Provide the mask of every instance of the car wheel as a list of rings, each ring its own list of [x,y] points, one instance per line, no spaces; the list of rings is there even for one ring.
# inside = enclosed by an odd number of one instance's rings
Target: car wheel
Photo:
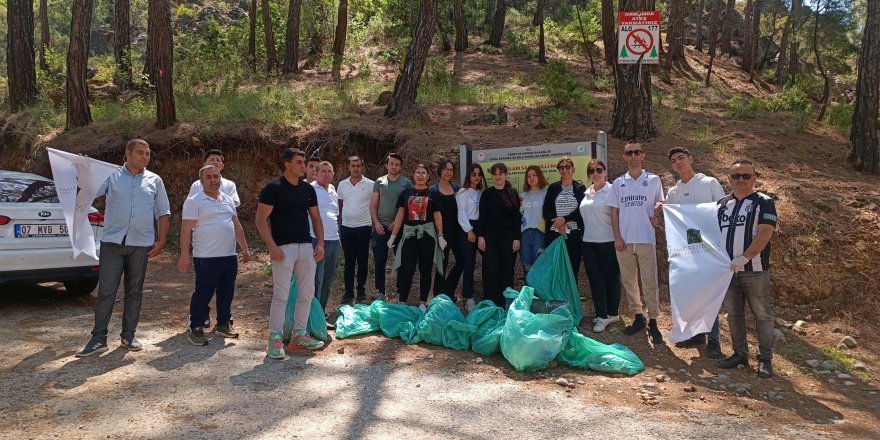
[[[94,291],[98,284],[98,278],[86,279],[62,282],[68,294],[78,296],[87,295]]]

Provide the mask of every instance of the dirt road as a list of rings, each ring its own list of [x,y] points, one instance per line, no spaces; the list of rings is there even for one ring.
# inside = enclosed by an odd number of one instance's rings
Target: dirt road
[[[98,358],[74,359],[73,354],[86,340],[92,324],[93,297],[67,298],[58,286],[0,289],[0,366],[0,438],[353,438],[640,438],[868,438],[879,432],[873,384],[856,379],[859,385],[838,388],[803,372],[785,358],[777,362],[777,378],[759,381],[751,370],[720,371],[694,351],[652,347],[644,340],[627,341],[649,368],[632,378],[559,367],[540,373],[516,373],[501,356],[486,358],[423,344],[411,346],[376,335],[334,341],[321,351],[274,362],[265,358],[265,327],[271,290],[255,262],[240,278],[238,295],[233,307],[241,339],[213,339],[207,347],[190,346],[184,332],[192,275],[177,275],[168,253],[148,270],[146,301],[138,334],[146,349],[132,354],[118,347],[119,310],[111,323],[111,350]],[[616,327],[601,336],[607,341],[624,339]],[[741,395],[731,390],[736,382],[749,384],[749,391]],[[569,386],[557,383],[563,377]]]

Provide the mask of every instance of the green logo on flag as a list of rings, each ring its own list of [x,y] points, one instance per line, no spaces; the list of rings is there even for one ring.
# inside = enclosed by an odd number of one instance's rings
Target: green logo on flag
[[[689,245],[692,244],[702,243],[703,241],[700,230],[696,229],[687,229],[687,241]]]

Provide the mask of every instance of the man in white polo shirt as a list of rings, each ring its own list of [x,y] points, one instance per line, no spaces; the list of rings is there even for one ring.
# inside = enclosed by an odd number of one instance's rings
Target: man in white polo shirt
[[[628,166],[628,171],[622,176],[615,179],[608,197],[615,243],[615,249],[621,273],[621,281],[626,291],[628,303],[635,316],[634,322],[623,331],[627,335],[634,335],[644,330],[646,326],[639,286],[639,277],[641,280],[645,304],[648,310],[648,331],[654,344],[662,343],[663,339],[656,322],[660,312],[657,270],[655,227],[657,221],[654,208],[655,204],[664,201],[661,181],[659,177],[642,169],[645,153],[640,143],[630,142],[625,145],[623,158]]]
[[[339,208],[337,191],[331,183],[335,175],[333,165],[327,161],[321,161],[317,167],[317,180],[311,183],[315,190],[317,196],[318,208],[323,224],[324,246],[325,254],[323,259],[317,263],[315,275],[315,293],[321,305],[325,310],[329,297],[330,289],[332,285],[340,251],[340,242],[338,224]],[[317,244],[313,228],[311,232],[313,244]]]
[[[695,204],[716,202],[725,196],[722,186],[716,179],[694,171],[693,167],[694,157],[686,148],[676,147],[669,150],[668,157],[672,168],[680,177],[676,184],[668,190],[665,203],[674,204]],[[719,339],[720,328],[717,316],[710,333],[696,335],[690,339],[676,344],[679,348],[700,347],[706,344],[706,356],[712,359],[720,359],[722,355]]]
[[[348,165],[350,177],[339,183],[338,191],[341,220],[340,234],[344,261],[344,281],[345,291],[342,300],[342,304],[348,304],[353,301],[355,289],[355,272],[357,272],[357,301],[361,303],[366,302],[365,285],[368,273],[368,265],[372,222],[370,212],[370,203],[374,181],[363,175],[364,165],[362,159],[357,156],[351,156],[348,160]]]
[[[222,178],[218,169],[212,165],[206,165],[198,171],[203,191],[188,198],[183,206],[180,240],[180,256],[177,267],[184,274],[192,263],[195,273],[195,286],[190,305],[189,341],[195,345],[208,345],[208,339],[204,333],[204,324],[209,318],[209,305],[212,297],[216,294],[217,322],[214,330],[215,334],[233,338],[240,336],[232,327],[231,307],[237,273],[236,241],[242,249],[242,262],[248,262],[250,258],[247,242],[237,216],[234,200],[220,191]],[[191,260],[190,249],[191,242],[193,248]]]
[[[218,172],[224,171],[224,157],[220,149],[211,149],[204,153],[204,165],[212,165],[217,168]],[[237,190],[236,184],[231,180],[221,177],[220,192],[229,196],[232,198],[236,207],[240,206],[240,199]],[[193,182],[187,197],[191,197],[202,192],[203,186],[200,179]]]

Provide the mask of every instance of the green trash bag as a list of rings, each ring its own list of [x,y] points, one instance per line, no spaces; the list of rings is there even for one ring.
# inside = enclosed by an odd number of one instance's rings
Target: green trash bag
[[[608,345],[579,334],[576,329],[570,337],[564,350],[558,354],[557,359],[560,363],[579,368],[611,373],[617,373],[629,375],[634,375],[644,370],[644,365],[637,355],[627,347],[618,343]]]
[[[571,314],[567,307],[559,307],[548,314],[536,314],[529,311],[533,298],[534,289],[525,285],[519,293],[509,288],[505,293],[505,297],[516,297],[507,313],[506,321],[501,334],[501,350],[503,355],[514,368],[519,371],[534,371],[546,369],[566,345],[573,327],[573,322]]]
[[[347,338],[352,336],[374,332],[379,330],[379,324],[378,319],[374,318],[371,312],[371,305],[358,304],[354,306],[346,305],[341,306],[336,310],[337,318],[335,329],[335,334],[338,339]]]
[[[568,308],[571,313],[575,328],[579,325],[584,316],[583,308],[577,286],[576,280],[572,271],[568,254],[564,240],[568,238],[564,234],[552,242],[540,255],[529,271],[526,278],[526,284],[534,288],[538,297],[544,300],[555,300],[568,301]]]
[[[472,351],[485,356],[490,356],[496,354],[500,349],[500,340],[506,316],[506,313],[504,309],[495,305],[493,301],[485,300],[477,304],[475,308],[467,315],[467,322],[472,325],[478,328],[471,336],[471,347]]]
[[[327,323],[324,311],[318,299],[313,297],[311,304],[307,328],[308,333],[314,338],[325,342],[330,339],[327,329]],[[295,275],[291,281],[291,285],[285,313],[285,320],[283,330],[283,338],[285,343],[289,343],[294,322],[294,318],[297,298],[297,287]]]
[[[440,295],[434,297],[431,301],[425,314],[423,319],[418,322],[417,326],[418,330],[418,334],[422,341],[435,345],[443,345],[443,334],[448,323],[455,321],[465,323],[465,318],[453,301],[447,295]]]
[[[371,315],[379,322],[379,328],[387,337],[391,338],[400,337],[406,344],[413,344],[421,341],[418,338],[416,324],[423,316],[423,312],[417,307],[401,304],[389,304],[383,301],[374,301],[371,306]]]
[[[444,347],[456,350],[467,350],[470,348],[472,335],[476,333],[478,328],[477,327],[466,322],[454,321],[449,321],[442,332],[442,344]]]

